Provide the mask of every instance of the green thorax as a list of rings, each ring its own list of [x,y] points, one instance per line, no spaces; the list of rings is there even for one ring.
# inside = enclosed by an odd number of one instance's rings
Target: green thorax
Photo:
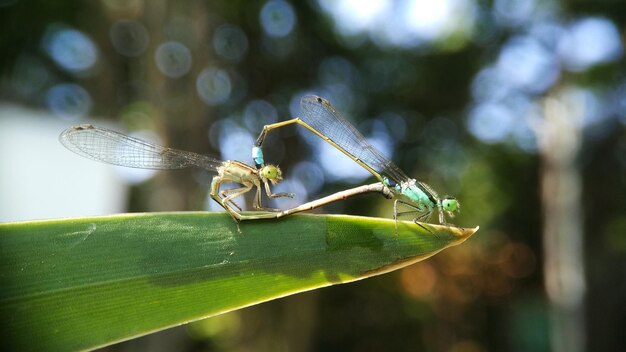
[[[402,198],[409,203],[411,203],[425,211],[430,210],[437,206],[437,198],[436,194],[432,193],[429,187],[425,186],[413,179],[402,183],[392,191],[400,198]]]

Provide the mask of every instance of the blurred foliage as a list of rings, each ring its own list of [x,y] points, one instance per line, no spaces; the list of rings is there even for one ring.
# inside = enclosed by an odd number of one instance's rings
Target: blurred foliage
[[[624,226],[626,180],[625,135],[626,112],[626,66],[623,59],[626,3],[618,1],[410,1],[405,4],[436,4],[416,13],[395,1],[372,2],[373,10],[357,1],[227,1],[213,2],[124,1],[112,0],[69,2],[0,0],[0,73],[0,99],[55,110],[69,125],[96,115],[118,121],[131,130],[154,130],[168,146],[248,161],[249,147],[263,124],[296,116],[298,96],[310,91],[328,98],[367,135],[382,143],[385,151],[408,174],[460,198],[463,208],[455,223],[465,226],[481,225],[481,234],[462,246],[398,273],[273,302],[189,326],[188,350],[349,350],[548,350],[546,301],[542,279],[542,217],[538,176],[544,167],[537,155],[542,106],[546,98],[568,93],[584,105],[583,146],[579,160],[583,186],[587,278],[588,349],[611,350],[626,343],[620,329],[626,319],[623,309],[625,263]],[[350,161],[334,159],[305,132],[288,127],[267,140],[266,159],[279,163],[287,176],[299,170],[325,180],[317,190],[303,177],[287,179],[284,187],[301,195],[299,202],[349,187],[363,179],[338,176],[336,169],[350,167]],[[207,175],[187,172],[159,175],[133,188],[130,211],[199,209],[206,206]],[[97,61],[86,69],[72,70],[53,57],[44,43],[57,28],[75,29],[86,36],[97,49]],[[390,217],[392,204],[377,197],[362,197],[324,208],[328,212]],[[165,42],[182,43],[186,50],[171,51],[160,59],[155,55]],[[119,350],[150,345],[157,335],[119,346]],[[62,83],[75,83],[56,101],[50,89]],[[75,50],[74,63],[84,62],[82,48],[66,44]],[[130,27],[114,27],[121,21],[131,21]],[[142,48],[143,31],[149,35]]]

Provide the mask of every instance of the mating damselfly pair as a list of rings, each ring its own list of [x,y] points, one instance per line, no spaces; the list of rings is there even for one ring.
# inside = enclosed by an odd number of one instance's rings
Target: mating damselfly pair
[[[301,99],[302,117],[265,126],[258,138],[252,154],[255,167],[239,161],[224,161],[208,156],[161,146],[132,137],[104,128],[91,125],[80,125],[65,130],[60,136],[61,143],[70,150],[82,156],[98,161],[121,166],[148,169],[180,169],[194,167],[218,173],[211,182],[210,196],[226,210],[236,221],[243,220],[272,219],[315,208],[356,195],[377,191],[390,200],[395,198],[393,216],[396,221],[399,215],[418,213],[413,221],[427,221],[432,213],[437,210],[439,223],[447,226],[446,215],[453,217],[460,209],[460,204],[454,197],[448,196],[440,198],[430,186],[410,178],[390,160],[370,144],[361,133],[337,112],[327,100],[316,96],[306,96]],[[263,188],[269,198],[294,197],[291,193],[272,193],[270,184],[274,185],[282,180],[282,171],[276,166],[265,163],[261,148],[269,131],[292,124],[299,124],[315,134],[373,174],[379,182],[346,190],[287,210],[272,209],[263,207],[261,198]],[[241,208],[235,204],[234,200],[255,188],[253,208],[266,212],[251,214],[242,214]],[[242,186],[235,189],[220,190],[223,183],[235,183]],[[406,205],[411,210],[399,212],[398,205]]]

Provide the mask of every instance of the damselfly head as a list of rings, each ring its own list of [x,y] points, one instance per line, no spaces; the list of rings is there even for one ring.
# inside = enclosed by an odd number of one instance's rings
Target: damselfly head
[[[280,169],[276,166],[272,165],[264,165],[259,171],[260,176],[264,179],[269,181],[273,184],[277,184],[278,182],[282,181],[282,173]]]
[[[441,201],[441,205],[443,209],[450,217],[454,217],[457,213],[460,213],[461,206],[459,201],[454,197],[450,196],[445,196]]]

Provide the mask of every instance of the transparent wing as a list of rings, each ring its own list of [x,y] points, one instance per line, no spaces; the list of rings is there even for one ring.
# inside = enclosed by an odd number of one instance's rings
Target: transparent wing
[[[369,143],[361,133],[336,111],[328,101],[320,97],[311,95],[302,98],[301,104],[304,114],[301,119],[313,128],[331,140],[346,153],[354,158],[362,162],[378,173],[378,177],[387,177],[398,183],[410,179],[392,161],[388,159]]]
[[[222,161],[211,157],[190,152],[160,146],[104,128],[91,125],[79,125],[70,128],[61,133],[59,140],[66,148],[84,157],[101,162],[128,167],[148,169],[180,169],[190,167],[197,167],[212,171],[216,171],[223,163]]]

